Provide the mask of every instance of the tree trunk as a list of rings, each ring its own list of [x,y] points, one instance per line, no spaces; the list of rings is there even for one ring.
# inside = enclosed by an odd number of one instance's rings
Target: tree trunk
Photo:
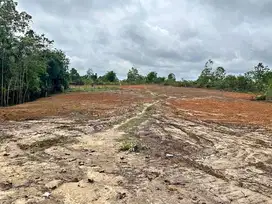
[[[4,99],[3,101],[4,97],[4,48],[3,50],[1,62],[1,100],[0,98],[1,102],[1,106],[5,105],[4,104]]]
[[[8,107],[10,104],[10,98],[9,100],[10,94],[10,89],[12,82],[12,78],[9,82],[7,92],[7,98],[6,99]]]
[[[26,99],[25,101],[26,95],[28,90],[29,84],[27,83],[26,87],[23,98],[23,103],[26,101]]]

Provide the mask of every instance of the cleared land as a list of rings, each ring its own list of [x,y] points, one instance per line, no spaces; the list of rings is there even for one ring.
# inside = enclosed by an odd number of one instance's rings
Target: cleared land
[[[12,107],[0,109],[0,203],[105,203],[174,203],[201,203],[272,203],[272,103],[252,101],[253,95],[199,89],[158,86],[123,86],[118,90],[95,92],[67,93]]]

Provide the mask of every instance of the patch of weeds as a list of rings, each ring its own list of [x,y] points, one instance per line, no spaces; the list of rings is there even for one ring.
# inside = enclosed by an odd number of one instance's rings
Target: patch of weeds
[[[120,90],[120,87],[118,86],[99,86],[95,87],[89,86],[76,86],[71,88],[70,88],[65,91],[68,92],[98,92],[109,91],[113,91]]]
[[[147,120],[148,120],[148,119],[153,112],[154,110],[153,106],[148,106],[144,114],[140,115],[140,116],[130,120],[118,128],[121,130],[133,132],[138,126]]]
[[[140,148],[140,146],[137,142],[133,141],[124,141],[123,143],[122,141],[121,147],[120,145],[119,151],[124,151],[135,152],[139,152]]]
[[[147,148],[146,146],[141,144],[140,142],[135,140],[135,139],[132,138],[132,135],[128,134],[126,134],[123,138],[119,139],[116,140],[121,143],[120,148],[119,146],[119,151],[125,151],[134,152],[138,152],[142,150],[146,150]]]
[[[258,95],[258,97],[257,95],[255,99],[258,101],[266,100],[266,95]]]
[[[25,150],[38,151],[42,151],[53,146],[54,146],[62,144],[66,144],[71,143],[78,141],[76,139],[62,136],[58,136],[60,137],[51,138],[40,141],[37,141],[33,143],[28,145],[29,144],[19,144],[17,145],[21,148],[19,149]]]

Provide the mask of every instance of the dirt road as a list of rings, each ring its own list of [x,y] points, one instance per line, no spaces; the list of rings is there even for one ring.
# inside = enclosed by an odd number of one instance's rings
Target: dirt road
[[[138,204],[154,203],[158,204],[195,203],[203,204],[214,203],[272,203],[272,134],[270,125],[272,120],[272,104],[251,101],[252,96],[247,94],[237,94],[196,89],[150,86],[124,86],[120,91],[97,93],[77,93],[62,95],[0,110],[0,142],[0,203],[13,203],[17,204],[32,203],[78,203],[82,204],[97,203],[117,203]]]

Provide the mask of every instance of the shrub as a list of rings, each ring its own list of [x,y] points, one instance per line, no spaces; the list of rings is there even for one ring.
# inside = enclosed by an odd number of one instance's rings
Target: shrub
[[[255,99],[259,101],[262,100],[266,100],[266,95],[258,95],[258,97],[257,95]]]
[[[140,145],[133,141],[124,141],[119,149],[120,151],[124,151],[137,152],[140,150]]]
[[[268,100],[272,101],[272,80],[270,80],[269,83],[266,94],[266,100]]]

